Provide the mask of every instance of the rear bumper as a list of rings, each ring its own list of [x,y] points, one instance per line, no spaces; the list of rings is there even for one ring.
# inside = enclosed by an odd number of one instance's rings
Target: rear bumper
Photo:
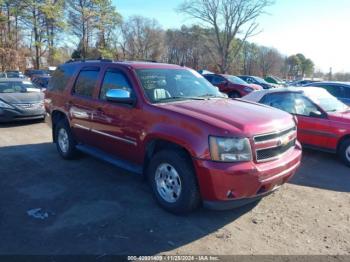
[[[41,110],[36,110],[25,112],[23,112],[11,109],[0,109],[0,122],[7,122],[18,121],[29,120],[44,119],[46,115],[45,111],[40,109]]]
[[[220,209],[233,208],[253,202],[269,194],[281,185],[287,182],[295,173],[301,161],[301,147],[298,142],[295,149],[277,160],[264,163],[247,162],[234,164],[226,163],[221,163],[210,161],[194,159],[194,164],[204,205],[211,208]]]

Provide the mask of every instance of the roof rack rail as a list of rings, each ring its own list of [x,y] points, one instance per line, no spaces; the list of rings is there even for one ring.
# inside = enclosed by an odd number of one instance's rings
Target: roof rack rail
[[[74,59],[73,58],[65,62],[66,63],[81,62],[93,61],[108,62],[113,62],[113,60],[111,59],[107,59],[100,57],[101,58],[93,59],[84,59],[80,58]]]
[[[150,59],[138,59],[135,61],[147,62],[154,63],[158,63],[158,61],[153,59],[154,60]]]

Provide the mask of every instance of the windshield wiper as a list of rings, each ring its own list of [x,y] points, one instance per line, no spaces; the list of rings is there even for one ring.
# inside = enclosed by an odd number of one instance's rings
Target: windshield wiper
[[[156,100],[155,102],[158,103],[156,102],[161,102],[169,100],[205,100],[205,98],[201,97],[195,97],[179,96],[174,96],[172,97],[164,98]]]
[[[207,94],[199,96],[202,98],[208,98],[206,99],[215,98],[224,98],[226,97],[222,96],[211,94]]]

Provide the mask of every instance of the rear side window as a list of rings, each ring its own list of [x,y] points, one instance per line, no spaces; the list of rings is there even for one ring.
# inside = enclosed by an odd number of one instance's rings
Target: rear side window
[[[325,89],[331,94],[336,97],[341,98],[346,98],[350,97],[350,88],[344,87],[345,86],[328,85],[320,85],[321,87]]]
[[[48,87],[48,91],[62,92],[65,90],[71,77],[74,75],[75,71],[75,67],[66,65],[65,66],[61,66],[56,69],[53,73],[52,77],[49,82]]]
[[[73,91],[73,95],[74,94],[87,97],[91,97],[93,96],[93,92],[97,82],[100,69],[98,68],[83,68],[79,73],[79,75],[75,83],[75,84]]]
[[[213,76],[211,75],[203,75],[208,81],[212,83]]]
[[[123,89],[128,91],[132,94],[132,89],[125,75],[118,71],[112,70],[108,70],[105,75],[104,78],[100,93],[100,99],[105,100],[106,100],[106,94],[109,90],[114,89]]]
[[[211,83],[215,85],[219,84],[223,84],[221,83],[225,82],[225,79],[219,76],[213,76]]]

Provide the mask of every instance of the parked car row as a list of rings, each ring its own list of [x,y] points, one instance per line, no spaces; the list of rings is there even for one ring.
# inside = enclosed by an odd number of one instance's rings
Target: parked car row
[[[25,77],[22,72],[21,72],[18,70],[8,70],[4,72],[0,72],[0,78],[25,78]]]

